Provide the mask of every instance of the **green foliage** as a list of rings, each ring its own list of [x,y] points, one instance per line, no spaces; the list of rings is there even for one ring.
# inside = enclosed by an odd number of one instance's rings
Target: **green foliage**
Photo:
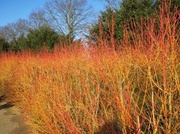
[[[0,38],[0,52],[3,51],[7,52],[9,48],[9,44],[8,43],[4,38]]]
[[[175,6],[176,8],[177,6],[177,8],[180,12],[180,1],[178,0],[171,0],[171,10],[173,10]]]
[[[6,52],[10,50],[15,52],[22,51],[27,49],[31,49],[37,51],[45,48],[46,49],[51,50],[54,48],[54,44],[59,42],[60,47],[66,46],[70,44],[73,40],[74,39],[68,40],[71,39],[67,36],[69,35],[60,35],[54,31],[54,30],[49,27],[45,26],[41,26],[41,27],[34,29],[29,29],[28,33],[26,34],[22,34],[18,37],[17,38],[13,38],[12,40],[8,42],[5,38],[0,38],[0,51],[6,51]]]
[[[61,44],[62,46],[63,44],[63,47],[71,45],[74,41],[74,37],[70,37],[70,35],[69,34],[65,35],[61,34],[63,35],[59,35],[59,40]]]
[[[99,17],[100,20],[98,20],[102,23],[103,27],[101,28],[103,28],[103,32],[107,34],[108,34],[109,30],[109,26],[111,18],[112,12],[111,8],[107,8],[106,11],[101,12],[101,15]],[[96,36],[99,36],[100,35],[99,30],[99,23],[98,25],[97,23],[93,25],[91,31],[90,32]]]
[[[23,50],[27,49],[27,40],[26,35],[25,37],[23,33],[17,40],[18,44],[18,46],[19,50]]]
[[[93,25],[90,30],[90,37],[93,41],[98,39],[96,38],[100,36],[100,30],[102,30],[102,34],[103,38],[107,38],[105,39],[110,40],[111,29],[112,19],[116,20],[115,21],[115,22],[114,33],[115,31],[114,37],[116,40],[117,42],[122,36],[122,31],[121,18],[119,18],[118,13],[119,10],[114,10],[110,8],[106,8],[106,11],[101,12],[101,15],[99,17],[99,23],[93,24]],[[100,29],[99,24],[100,26],[100,22],[102,26],[102,29]],[[114,14],[114,18],[112,18],[112,14]]]
[[[121,5],[120,8],[119,13],[118,11],[119,17],[120,17],[122,21],[128,20],[134,18],[132,19],[138,20],[142,17],[146,17],[153,14],[154,13],[153,4],[153,0],[124,0]]]
[[[49,27],[41,26],[43,27],[41,27],[37,29],[32,29],[30,30],[28,35],[27,36],[27,47],[34,50],[39,50],[43,48],[48,48],[49,50],[53,49],[54,45],[54,43],[58,41],[58,34],[53,30]]]
[[[116,41],[116,44],[122,39],[123,33],[122,27],[124,22],[128,23],[132,19],[139,22],[140,18],[149,16],[154,14],[154,7],[153,0],[123,0],[121,4],[118,6],[121,8],[112,9],[108,7],[107,6],[106,11],[102,12],[101,11],[100,20],[102,24],[103,36],[106,37],[107,40],[110,34],[109,30],[110,31],[112,16],[112,10],[114,13],[114,18],[113,18],[115,21],[114,34],[115,32],[114,37]],[[99,27],[97,22],[96,24],[94,24],[90,30],[90,37],[93,39],[100,35],[99,31]]]
[[[176,6],[179,11],[180,11],[180,1],[178,0],[167,0],[165,1],[171,3],[170,6],[171,13],[173,11]],[[162,0],[156,0],[155,3],[155,7],[158,11],[158,7],[161,6],[162,6]]]
[[[9,45],[9,50],[17,52],[18,51],[22,51],[26,49],[27,49],[27,39],[25,35],[23,34],[21,35],[16,39],[10,42]]]

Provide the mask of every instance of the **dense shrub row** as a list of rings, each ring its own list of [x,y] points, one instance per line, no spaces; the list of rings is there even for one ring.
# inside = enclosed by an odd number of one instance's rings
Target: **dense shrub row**
[[[0,55],[0,91],[4,90],[8,100],[14,103],[19,107],[26,122],[30,127],[30,133],[48,134],[71,133],[94,133],[99,134],[114,133],[138,133],[136,134],[144,133],[148,134],[155,133],[176,133],[180,132],[180,108],[179,104],[180,98],[180,54],[178,29],[179,19],[176,15],[180,13],[177,11],[172,15],[168,13],[166,5],[162,10],[158,21],[151,19],[147,21],[142,20],[141,25],[136,25],[132,22],[130,26],[124,26],[124,36],[122,42],[122,47],[115,50],[107,47],[105,41],[100,48],[92,47],[84,47],[77,46],[60,49],[56,49],[52,52],[44,51],[37,53],[29,52],[15,53],[6,53]],[[135,28],[131,33],[127,30],[133,26]]]

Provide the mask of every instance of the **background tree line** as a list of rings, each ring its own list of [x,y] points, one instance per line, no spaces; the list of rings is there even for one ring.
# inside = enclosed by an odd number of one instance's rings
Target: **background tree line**
[[[87,0],[48,0],[42,9],[37,9],[32,11],[29,16],[28,20],[22,19],[17,20],[17,22],[10,23],[5,26],[0,27],[0,51],[6,51],[10,50],[15,51],[21,51],[25,49],[29,49],[38,50],[46,47],[52,50],[55,43],[59,44],[63,44],[70,45],[73,41],[77,40],[76,35],[80,36],[80,34],[86,32],[87,27],[90,21],[92,13],[92,7],[88,5]]]
[[[110,40],[111,29],[112,19],[115,21],[113,38],[114,38],[117,45],[123,36],[123,24],[128,23],[133,19],[135,22],[140,21],[140,18],[146,18],[150,16],[156,17],[159,7],[164,0],[106,0],[107,3],[105,11],[101,11],[99,15],[99,21],[94,22],[92,16],[93,14],[92,7],[88,5],[87,0],[51,0],[46,2],[43,9],[39,9],[33,10],[31,14],[29,15],[29,19],[27,20],[20,19],[16,22],[8,24],[4,27],[0,27],[0,51],[10,51],[8,50],[17,51],[21,51],[27,49],[39,50],[45,47],[49,49],[53,49],[55,43],[60,44],[64,44],[68,45],[75,41],[76,37],[84,34],[96,44],[97,39],[100,35],[100,25],[101,23],[101,30],[103,31],[103,35],[101,35],[105,39]],[[179,11],[180,9],[180,0],[168,0],[171,4],[171,11],[176,6]]]

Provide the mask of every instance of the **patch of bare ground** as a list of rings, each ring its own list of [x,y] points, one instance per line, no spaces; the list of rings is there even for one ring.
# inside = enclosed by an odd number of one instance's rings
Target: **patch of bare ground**
[[[26,134],[28,133],[27,128],[27,127],[24,122],[17,107],[12,104],[5,101],[4,96],[0,96],[0,134]]]

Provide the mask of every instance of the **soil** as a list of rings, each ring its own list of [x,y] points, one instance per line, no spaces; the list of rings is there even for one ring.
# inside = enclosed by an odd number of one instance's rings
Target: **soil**
[[[17,107],[12,104],[7,102],[4,100],[4,96],[0,96],[0,134],[26,134],[28,133],[26,124],[24,122]]]

